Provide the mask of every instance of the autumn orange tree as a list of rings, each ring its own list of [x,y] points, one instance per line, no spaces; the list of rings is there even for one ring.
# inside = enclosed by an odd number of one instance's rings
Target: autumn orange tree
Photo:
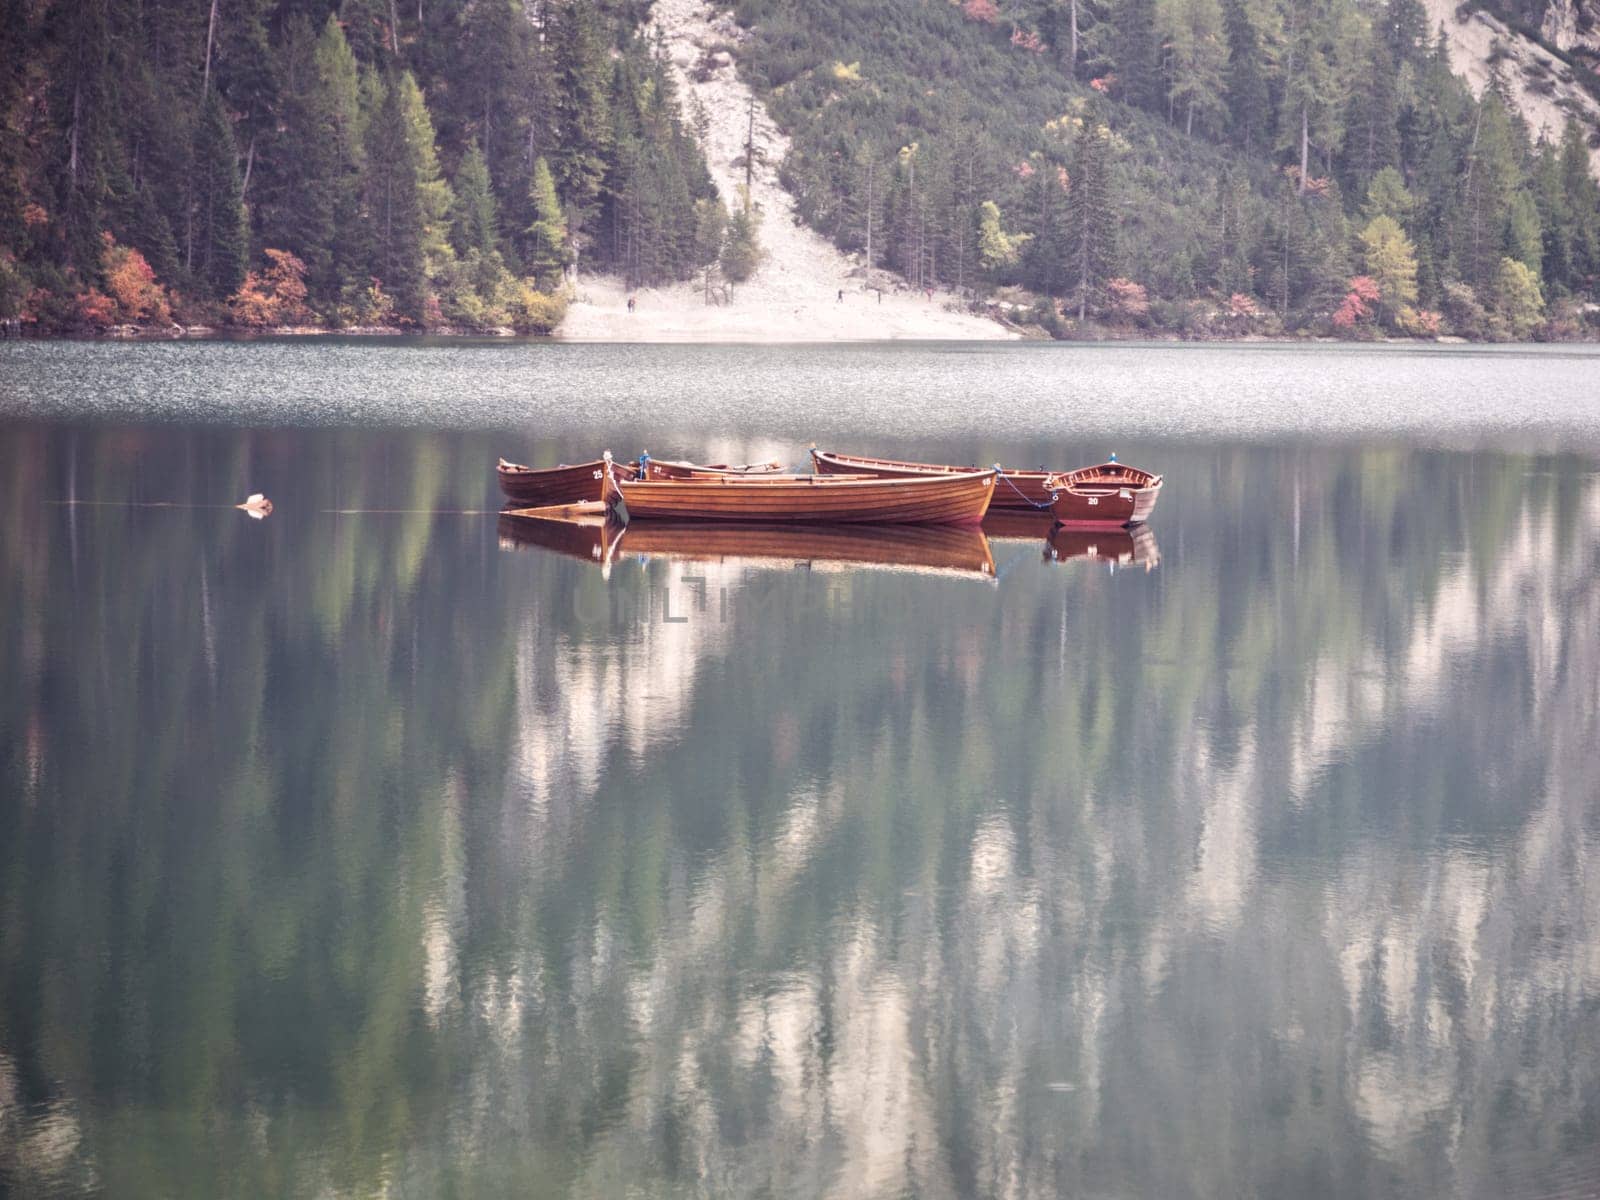
[[[125,322],[147,322],[168,323],[172,320],[167,290],[157,281],[155,272],[142,254],[136,249],[118,244],[109,231],[102,233],[101,265],[105,278],[105,291],[115,305],[116,316]]]
[[[316,319],[307,305],[306,265],[291,252],[268,247],[263,253],[268,263],[263,270],[249,272],[241,286],[229,302],[233,323],[244,327],[258,328],[276,325],[306,323]]]

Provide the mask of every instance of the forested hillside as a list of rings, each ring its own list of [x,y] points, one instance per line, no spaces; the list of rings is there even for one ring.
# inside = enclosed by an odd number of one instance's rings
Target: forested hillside
[[[1474,93],[1457,74],[1420,0],[736,0],[724,45],[705,46],[705,71],[728,50],[793,140],[782,171],[802,218],[868,263],[981,305],[1004,299],[1059,336],[1150,328],[1200,336],[1300,333],[1571,339],[1600,331],[1600,196],[1588,158],[1596,132],[1573,114],[1558,137],[1534,138],[1505,87]],[[700,146],[661,50],[640,33],[650,0],[0,0],[0,315],[44,331],[180,321],[187,325],[550,329],[562,318],[572,266],[617,272],[630,287],[685,278],[718,259],[729,227]],[[1582,8],[1567,4],[1566,86],[1600,89],[1585,53]],[[1536,36],[1538,15],[1538,0],[1508,0],[1498,11]]]
[[[1082,322],[1216,334],[1293,330],[1364,336],[1383,331],[1490,338],[1592,336],[1600,253],[1600,194],[1589,166],[1593,130],[1571,118],[1560,137],[1537,142],[1498,87],[1477,98],[1458,76],[1417,0],[751,0],[732,5],[744,65],[795,140],[785,171],[806,218],[838,242],[912,278],[990,293],[1009,284],[1055,300],[1036,304],[1036,319],[1065,334]]]
[[[0,0],[0,315],[46,330],[168,321],[255,326],[294,324],[551,328],[563,311],[562,274],[574,258],[645,281],[682,278],[701,264],[695,208],[714,196],[699,148],[684,126],[668,72],[637,34],[646,0],[122,0]]]

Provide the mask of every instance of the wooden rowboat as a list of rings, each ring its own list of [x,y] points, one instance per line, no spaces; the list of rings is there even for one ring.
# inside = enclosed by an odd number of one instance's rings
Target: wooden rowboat
[[[916,479],[834,478],[812,474],[777,474],[642,481],[628,480],[619,472],[605,472],[607,498],[620,497],[626,518],[787,522],[891,524],[980,524],[994,493],[994,470]]]
[[[1055,476],[1049,481],[1053,493],[1052,510],[1058,523],[1070,528],[1117,527],[1138,524],[1147,520],[1154,507],[1163,483],[1161,476],[1113,460]]]
[[[579,464],[537,469],[506,461],[502,457],[497,466],[498,483],[508,499],[523,507],[540,507],[600,500],[605,463],[603,459]],[[612,465],[620,476],[632,478],[636,469],[629,463],[617,463]]]
[[[782,472],[782,465],[776,461],[741,465],[713,464],[708,465],[668,460],[646,459],[646,477],[651,480],[707,478],[721,476],[739,476],[772,474]]]
[[[887,459],[820,451],[814,447],[810,450],[816,473],[837,476],[862,475],[877,478],[909,478],[966,473],[978,470],[976,466],[956,466]],[[1045,483],[1054,473],[1043,469],[1033,471],[1002,468],[991,507],[995,510],[1046,510],[1052,498]]]

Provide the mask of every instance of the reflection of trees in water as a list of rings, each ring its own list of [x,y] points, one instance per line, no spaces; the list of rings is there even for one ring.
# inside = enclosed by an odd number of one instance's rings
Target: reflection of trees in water
[[[181,1189],[567,1193],[1000,1194],[1490,1190],[1496,1177],[1569,1163],[1595,1110],[1594,1045],[1581,1016],[1596,994],[1593,798],[1600,496],[1577,463],[1372,452],[1217,451],[1175,465],[1158,573],[1013,571],[999,593],[960,584],[619,563],[608,584],[583,564],[538,555],[495,556],[492,526],[462,535],[448,517],[267,522],[266,533],[176,512],[171,532],[80,511],[76,557],[15,502],[2,515],[0,593],[21,619],[0,644],[26,685],[0,703],[0,729],[43,731],[34,806],[4,806],[1,945],[0,1120],[20,1131],[10,1169],[88,1171],[130,1195]],[[343,471],[340,504],[473,505],[449,492],[484,454],[470,439],[349,438],[298,470]],[[191,456],[234,490],[272,447],[240,436]],[[684,573],[711,574],[708,608],[667,624],[658,597]],[[186,721],[128,721],[107,708],[205,714]],[[84,438],[116,479],[115,437]],[[60,439],[30,449],[60,479]],[[717,607],[722,586],[758,602]]]

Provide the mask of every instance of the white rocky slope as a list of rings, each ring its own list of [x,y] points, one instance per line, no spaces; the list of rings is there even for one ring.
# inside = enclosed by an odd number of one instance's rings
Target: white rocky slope
[[[760,151],[753,177],[751,197],[763,216],[760,238],[766,256],[752,280],[733,289],[730,304],[706,305],[702,287],[693,282],[634,292],[636,312],[627,312],[628,293],[616,277],[582,276],[559,336],[571,340],[642,341],[818,341],[885,339],[990,339],[1016,336],[994,321],[955,310],[954,296],[894,289],[897,282],[888,272],[873,272],[883,292],[865,292],[858,265],[795,217],[793,199],[780,183],[776,173],[789,144],[760,103],[755,104],[755,141]],[[743,32],[725,18],[716,20],[703,0],[654,0],[651,24],[661,30],[685,106],[693,110],[693,97],[703,107],[709,124],[705,149],[710,171],[725,204],[736,205],[745,176],[743,159],[751,92],[738,78],[731,53],[723,54],[707,79],[698,82],[691,73],[707,47],[736,44]]]
[[[1489,82],[1493,62],[1499,61],[1511,95],[1536,138],[1559,139],[1569,112],[1576,112],[1591,130],[1600,128],[1600,102],[1574,80],[1575,69],[1485,11],[1469,11],[1458,17],[1458,0],[1423,0],[1431,26],[1444,29],[1453,69],[1464,76],[1478,94]],[[1563,0],[1547,13],[1544,35],[1565,50],[1584,43],[1574,25],[1577,0]],[[1563,12],[1574,26],[1564,45],[1562,33]],[[1600,179],[1600,156],[1591,156],[1591,168]]]

